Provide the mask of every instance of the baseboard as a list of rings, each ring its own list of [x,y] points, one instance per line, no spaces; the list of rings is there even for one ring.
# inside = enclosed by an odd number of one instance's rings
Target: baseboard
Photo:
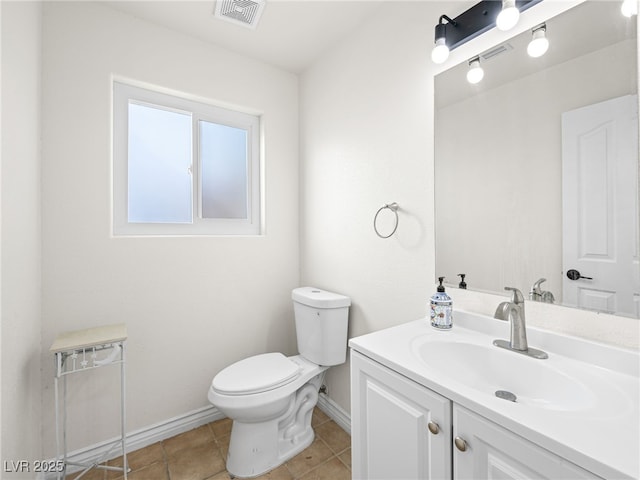
[[[333,420],[344,430],[351,435],[351,424],[350,415],[329,397],[326,394],[320,393],[317,406]]]
[[[193,411],[143,428],[126,434],[126,444],[127,452],[138,450],[152,444],[198,427],[207,423],[226,417],[213,406],[208,406]],[[103,458],[109,451],[111,446],[119,439],[116,438],[68,453],[68,460],[77,463],[89,464],[110,459],[111,458]],[[69,467],[68,473],[79,471],[79,467]],[[112,457],[117,457],[121,455],[121,450],[117,449]],[[46,479],[56,479],[56,474],[46,475]]]

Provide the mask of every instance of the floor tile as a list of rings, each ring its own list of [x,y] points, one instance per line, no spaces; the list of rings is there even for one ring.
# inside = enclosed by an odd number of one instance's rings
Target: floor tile
[[[127,453],[127,462],[131,472],[133,472],[158,462],[164,463],[165,458],[164,451],[160,442],[156,443],[140,449]],[[120,478],[123,476],[122,472],[107,471],[107,480],[115,480]],[[108,462],[108,466],[122,467],[122,456],[121,456]]]
[[[293,480],[294,478],[293,476],[285,465],[282,465],[256,478],[255,480]]]
[[[350,447],[351,443],[350,435],[346,432],[334,421],[331,420],[320,425],[315,428],[316,433],[329,447],[336,454],[341,452]]]
[[[167,466],[164,461],[162,462],[157,462],[138,470],[132,472],[128,474],[127,479],[130,480],[169,480],[169,478]]]
[[[340,454],[338,457],[350,470],[352,466],[351,459],[351,447]]]
[[[167,459],[169,473],[171,480],[203,480],[224,471],[225,467],[225,463],[215,442],[212,441],[192,448],[182,449]]]
[[[228,451],[230,440],[230,435],[226,435],[221,437],[216,437],[216,442],[220,450],[221,454],[224,459],[226,459]]]
[[[214,439],[214,435],[209,425],[205,425],[183,433],[163,441],[162,442],[162,446],[168,457],[171,456],[182,450],[194,448],[206,443],[212,442]]]
[[[134,451],[127,455],[127,463],[132,470],[136,470],[142,467],[158,462],[164,461],[165,457],[163,448],[161,442],[157,442],[144,448]]]
[[[209,423],[210,427],[214,434],[216,438],[230,435],[232,426],[232,420],[228,418],[223,419],[219,420]]]
[[[330,418],[323,411],[316,407],[315,407],[312,414],[312,419],[311,424],[314,429],[317,426],[330,420]]]
[[[351,471],[336,457],[332,457],[330,460],[315,468],[300,478],[300,480],[351,480]]]
[[[207,479],[208,480],[234,480],[234,478],[238,478],[230,475],[227,471],[223,471]]]
[[[332,452],[322,440],[316,438],[312,444],[306,449],[285,463],[286,466],[293,476],[297,478],[328,459],[332,456]]]

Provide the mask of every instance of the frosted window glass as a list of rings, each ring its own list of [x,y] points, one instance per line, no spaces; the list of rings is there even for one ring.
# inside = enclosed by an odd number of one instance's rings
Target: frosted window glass
[[[202,212],[202,218],[226,218],[245,219],[248,215],[247,138],[247,130],[204,121],[199,121],[200,145]]]
[[[191,115],[129,102],[128,147],[128,221],[132,223],[192,223],[192,138]]]
[[[226,109],[216,106],[214,101],[204,103],[179,96],[141,88],[113,81],[113,235],[260,235],[263,227],[261,212],[260,116]]]

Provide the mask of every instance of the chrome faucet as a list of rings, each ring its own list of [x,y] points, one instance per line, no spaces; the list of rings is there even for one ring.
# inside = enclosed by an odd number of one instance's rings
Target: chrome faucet
[[[493,344],[499,347],[504,348],[536,358],[544,359],[549,357],[545,352],[532,348],[528,347],[526,333],[525,310],[525,302],[521,291],[516,288],[506,286],[504,290],[512,292],[510,301],[501,302],[498,306],[494,315],[496,319],[504,320],[510,322],[510,340],[494,340]]]
[[[541,284],[546,281],[546,278],[541,278],[533,284],[529,293],[529,300],[547,303],[554,303],[555,299],[553,293],[549,291],[543,291],[541,288]]]

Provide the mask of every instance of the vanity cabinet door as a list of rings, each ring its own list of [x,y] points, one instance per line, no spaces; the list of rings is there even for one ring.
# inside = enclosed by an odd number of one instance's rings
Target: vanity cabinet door
[[[488,420],[454,403],[453,410],[453,472],[455,480],[511,479],[518,480],[529,479],[572,480],[587,479],[592,480],[601,478],[579,467]]]
[[[392,371],[372,360],[352,350],[351,355],[351,372],[352,470],[353,480],[394,479],[451,479],[451,402],[446,398]]]

